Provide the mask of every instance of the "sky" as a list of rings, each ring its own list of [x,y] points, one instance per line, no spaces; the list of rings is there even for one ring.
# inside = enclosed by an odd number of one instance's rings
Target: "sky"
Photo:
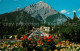
[[[66,15],[67,16],[72,18],[74,14],[75,11],[77,15],[77,17],[80,17],[80,0],[0,0],[0,14],[8,13],[18,8],[23,8],[34,3],[36,3],[40,1],[43,1],[49,5],[54,9],[60,12],[61,13]]]

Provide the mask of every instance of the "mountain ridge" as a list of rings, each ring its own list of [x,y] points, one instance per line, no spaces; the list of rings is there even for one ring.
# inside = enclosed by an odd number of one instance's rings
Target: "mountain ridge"
[[[41,22],[35,18],[30,16],[31,15],[23,11],[16,11],[14,12],[2,14],[0,16],[1,21],[2,19],[2,23],[8,23],[21,25],[27,25],[30,24],[28,25],[33,24],[39,24],[40,26]]]
[[[38,20],[42,23],[46,24],[47,22],[51,22],[53,25],[55,21],[57,24],[57,20],[59,25],[60,23],[61,25],[61,23],[66,21],[68,18],[68,17],[63,14],[60,13],[54,9],[52,9],[52,7],[43,1],[40,1],[40,2],[32,4],[23,8],[18,8],[10,13],[18,11],[25,12],[29,14],[34,18]],[[26,17],[26,13],[23,17],[23,19],[25,15]],[[59,21],[60,20],[65,20],[63,21]]]
[[[61,16],[60,16],[61,18],[63,14],[62,14],[57,11],[53,9],[52,8],[52,7],[43,1],[40,1],[40,2],[32,4],[21,9],[21,11],[24,11],[28,13],[33,17],[36,18],[37,15],[37,19],[41,21],[44,21],[45,24],[47,21],[46,22],[47,18],[48,17],[51,15],[54,15],[59,13]],[[67,19],[69,18],[66,16],[65,15],[64,18],[66,17],[67,18],[66,20],[65,18],[65,22]],[[42,17],[42,19],[39,18]],[[20,12],[20,9],[19,10]],[[39,16],[38,17],[38,15],[39,15]],[[63,20],[63,22],[64,22],[64,21]]]
[[[46,3],[44,1],[40,1],[40,2],[32,4],[28,6],[21,9],[21,10],[26,12],[32,15],[32,17],[35,17],[38,13],[43,19],[44,21],[48,15],[50,15],[58,13],[59,12],[51,8],[51,6],[50,6]]]

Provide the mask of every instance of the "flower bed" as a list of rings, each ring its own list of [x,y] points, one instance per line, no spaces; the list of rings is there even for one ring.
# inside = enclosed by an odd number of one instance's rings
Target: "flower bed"
[[[44,37],[43,39],[41,35],[39,39],[35,39],[35,36],[34,35],[30,38],[25,35],[24,35],[23,39],[22,37],[20,38],[22,41],[21,46],[25,48],[25,50],[31,51],[35,49],[36,50],[41,50],[39,51],[48,50],[48,51],[51,50],[51,51],[55,50],[56,46],[55,45],[54,39],[56,38],[51,38],[54,36],[52,35],[48,36],[50,37],[44,36]]]

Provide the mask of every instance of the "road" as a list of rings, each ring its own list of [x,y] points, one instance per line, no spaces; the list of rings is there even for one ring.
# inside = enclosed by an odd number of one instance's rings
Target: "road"
[[[47,36],[48,38],[49,34],[46,33],[39,29],[37,29],[33,31],[29,36],[30,37],[33,35],[38,36],[36,35],[43,36]]]

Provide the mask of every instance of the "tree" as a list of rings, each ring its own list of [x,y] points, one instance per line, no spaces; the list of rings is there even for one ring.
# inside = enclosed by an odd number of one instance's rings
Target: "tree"
[[[74,15],[73,20],[76,20],[74,21],[79,20],[76,14],[76,12],[74,12]]]
[[[0,18],[0,38],[2,39],[4,34],[3,31],[4,27],[2,23],[2,20]]]
[[[50,26],[50,33],[53,33],[52,28],[52,26]]]
[[[63,40],[66,39],[71,41],[74,41],[74,42],[80,42],[79,39],[80,39],[80,34],[79,33],[80,33],[80,22],[79,19],[77,18],[76,13],[74,12],[74,16],[73,19],[70,19],[68,20],[65,23],[63,23],[63,25],[60,26],[60,29],[58,29],[62,35],[61,37]],[[65,26],[63,26],[64,24]],[[63,38],[64,37],[64,39]],[[65,24],[66,24],[66,25]]]

